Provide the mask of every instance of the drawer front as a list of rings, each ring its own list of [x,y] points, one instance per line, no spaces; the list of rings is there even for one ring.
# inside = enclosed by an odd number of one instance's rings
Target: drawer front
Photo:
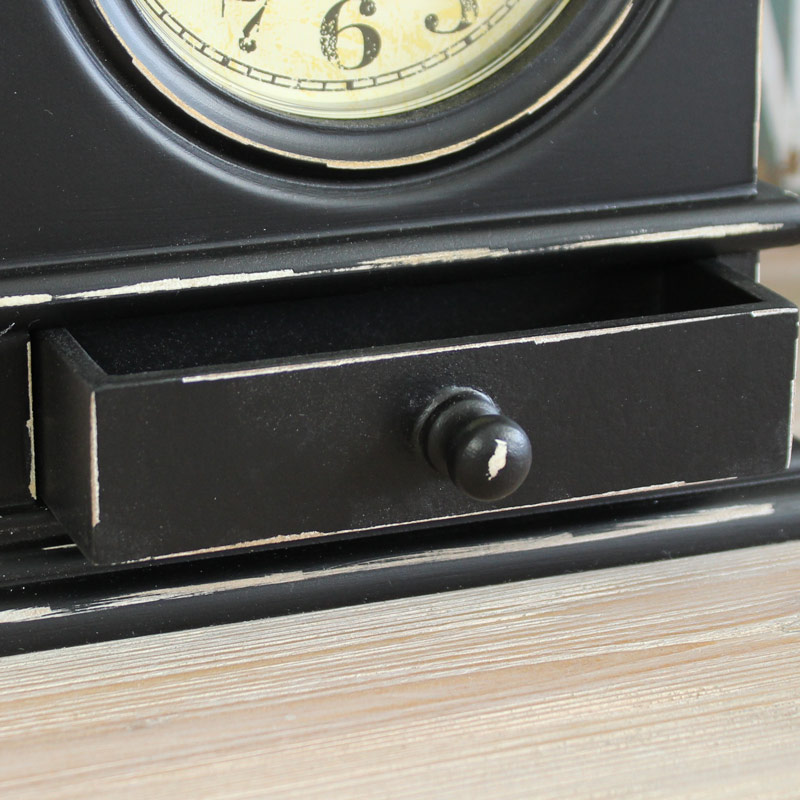
[[[37,444],[44,500],[91,558],[106,563],[235,547],[305,541],[325,536],[356,535],[516,513],[547,506],[778,471],[787,461],[797,318],[789,304],[761,302],[752,306],[491,337],[372,349],[210,368],[116,376],[104,374],[66,330],[46,332],[36,344]],[[429,465],[414,446],[412,432],[420,415],[443,388],[468,387],[485,393],[529,434],[533,462],[527,478],[512,496],[489,504],[469,498]]]

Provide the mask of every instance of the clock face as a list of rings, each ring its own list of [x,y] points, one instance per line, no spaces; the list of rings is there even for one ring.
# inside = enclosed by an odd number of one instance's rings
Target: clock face
[[[259,107],[288,114],[321,119],[357,119],[385,117],[437,103],[470,88],[497,72],[537,40],[571,2],[565,0],[316,0],[133,0],[135,6],[164,44],[198,75],[239,99]]]
[[[95,8],[127,52],[130,61],[169,102],[208,128],[234,141],[279,155],[346,169],[395,167],[423,162],[463,150],[518,121],[525,120],[563,94],[594,65],[638,9],[657,4],[660,0],[303,0],[84,0]]]

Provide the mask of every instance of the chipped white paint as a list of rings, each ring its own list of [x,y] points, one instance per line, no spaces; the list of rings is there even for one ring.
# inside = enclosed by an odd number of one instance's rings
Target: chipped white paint
[[[233,285],[272,280],[294,276],[296,271],[290,269],[281,269],[260,272],[232,274],[226,275],[222,274],[191,278],[169,278],[104,289],[90,290],[67,294],[57,295],[56,300],[93,299],[177,291],[186,289],[211,288],[227,285]]]
[[[407,266],[423,266],[431,264],[453,263],[460,261],[493,258],[500,258],[510,255],[511,251],[507,248],[472,248],[457,250],[392,256],[359,262],[358,267],[372,269]],[[342,271],[351,271],[352,268],[342,268]]]
[[[15,609],[0,610],[0,625],[10,623],[18,623],[31,622],[54,616],[62,616],[66,613],[62,611],[55,611],[49,606],[34,606]]]
[[[791,465],[794,435],[793,426],[793,417],[795,405],[795,398],[797,377],[798,355],[798,337],[795,335],[794,348],[794,364],[790,389],[790,395],[789,404],[787,412],[788,417],[787,424],[788,429],[787,434],[787,446],[786,469],[788,469]]]
[[[508,444],[505,440],[499,439],[495,439],[495,449],[493,454],[490,458],[488,464],[488,478],[490,481],[495,479],[499,474],[507,465]]]
[[[547,249],[555,251],[570,251],[601,247],[611,245],[620,245],[653,244],[684,241],[696,239],[721,239],[730,236],[738,236],[781,231],[785,227],[783,223],[740,223],[736,224],[704,226],[692,228],[668,231],[650,232],[644,230],[638,233],[599,239],[586,239],[576,242],[558,245]]]
[[[19,295],[0,297],[0,308],[5,307],[13,307],[34,305],[52,302],[55,296],[49,294],[42,294]]]
[[[5,335],[10,332],[15,325],[14,321],[1,331],[0,332],[0,337],[4,336]]]
[[[797,315],[797,310],[793,308],[768,308],[764,309],[759,309],[751,312],[751,316],[756,318],[761,317],[780,315]]]
[[[294,277],[305,278],[342,273],[365,272],[404,266],[422,266],[486,258],[500,258],[510,255],[511,251],[506,248],[468,248],[468,249],[399,255],[360,262],[352,266],[302,271],[298,272],[291,268],[254,272],[219,274],[197,277],[179,277],[137,282],[133,284],[61,294],[43,294],[0,297],[0,307],[22,306],[63,301],[101,299],[172,292],[190,289],[212,288],[270,281]]]
[[[760,504],[740,505],[667,515],[653,519],[637,519],[593,533],[576,535],[569,531],[550,535],[535,535],[513,540],[451,547],[446,550],[423,551],[411,555],[393,556],[347,565],[281,572],[271,574],[120,594],[76,610],[52,610],[48,607],[34,609],[35,618],[65,616],[102,611],[142,604],[193,598],[231,591],[289,584],[346,574],[350,575],[367,572],[430,564],[438,564],[473,558],[527,553],[563,545],[574,545],[625,538],[631,536],[662,531],[696,528],[774,515],[773,504]],[[7,622],[32,621],[23,616],[19,619],[8,618]]]
[[[30,338],[26,343],[27,367],[28,416],[26,423],[26,428],[29,445],[29,491],[32,498],[37,500],[36,469],[36,462],[33,407],[32,355]]]
[[[532,337],[535,344],[542,344],[562,342],[611,335],[642,331],[659,328],[710,321],[734,317],[743,316],[742,312],[726,314],[710,315],[702,317],[665,320],[639,324],[621,325],[609,328],[569,331],[564,333],[546,334]]]
[[[290,373],[399,359],[477,350],[523,344],[533,344],[538,345],[633,332],[672,326],[706,322],[720,319],[744,316],[748,312],[731,312],[733,313],[690,318],[683,318],[631,325],[622,325],[610,328],[586,329],[563,333],[520,336],[503,340],[471,342],[454,345],[431,347],[421,347],[411,350],[371,353],[363,355],[295,362],[247,369],[232,370],[224,372],[184,376],[181,381],[188,384],[238,379]]]
[[[697,238],[717,239],[729,236],[780,231],[784,224],[743,223],[734,225],[708,226],[663,232],[643,232],[616,237],[583,240],[567,244],[545,245],[511,251],[507,248],[479,248],[398,255],[363,261],[351,266],[302,271],[289,268],[255,272],[220,274],[197,277],[177,277],[63,294],[35,294],[0,297],[0,308],[34,305],[62,301],[99,299],[153,294],[191,289],[212,288],[262,282],[288,278],[307,278],[342,273],[351,273],[401,267],[415,267],[470,260],[587,249],[613,245],[630,245],[648,243],[659,243],[690,240]]]
[[[714,508],[679,514],[667,515],[651,520],[628,521],[617,525],[616,532],[629,535],[662,531],[683,528],[691,528],[725,524],[732,522],[752,519],[774,515],[775,510],[774,504],[770,503],[736,505],[720,508]]]
[[[650,492],[677,488],[718,484],[737,480],[736,476],[693,482],[678,481],[656,485],[632,488],[538,503],[428,518],[407,520],[401,522],[348,529],[324,531],[316,530],[272,537],[227,545],[204,548],[159,556],[149,559],[135,559],[124,563],[138,563],[142,561],[157,561],[175,558],[179,556],[200,555],[257,547],[268,545],[310,540],[333,536],[366,533],[379,530],[386,531],[403,526],[445,522],[454,520],[479,518],[487,515],[502,516],[512,513],[546,507],[562,506],[587,501],[617,497],[622,497]]]
[[[568,531],[551,535],[530,537],[518,542],[500,543],[492,547],[482,546],[459,549],[458,554],[449,554],[443,560],[462,558],[472,555],[497,554],[519,552],[525,552],[557,546],[624,539],[626,537],[663,531],[671,531],[703,527],[753,519],[774,515],[775,509],[773,504],[763,503],[716,508],[684,513],[669,514],[653,519],[638,519],[621,523],[607,530],[576,535]],[[469,549],[476,552],[468,554]]]
[[[99,524],[100,520],[100,511],[99,494],[100,490],[99,475],[98,441],[96,403],[96,393],[92,392],[90,398],[90,417],[89,421],[90,425],[90,462],[89,466],[90,470],[91,508],[91,524],[93,528]]]

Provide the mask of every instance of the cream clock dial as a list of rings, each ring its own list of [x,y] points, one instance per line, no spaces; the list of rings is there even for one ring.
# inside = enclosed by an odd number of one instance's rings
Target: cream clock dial
[[[352,119],[379,118],[413,110],[452,97],[494,74],[537,40],[571,1],[565,0],[326,0],[132,0],[164,45],[199,75],[239,99],[268,110],[321,119]]]
[[[586,72],[600,76],[598,61],[613,43],[629,40],[652,0],[76,0],[95,10],[101,37],[117,55],[121,81],[128,80],[146,106],[161,109],[160,119],[186,126],[180,132],[198,137],[204,145],[249,161],[253,148],[284,158],[297,159],[339,169],[377,169],[403,167],[448,156],[483,143],[500,131],[521,130],[532,115],[568,93]],[[117,43],[104,36],[110,29]]]

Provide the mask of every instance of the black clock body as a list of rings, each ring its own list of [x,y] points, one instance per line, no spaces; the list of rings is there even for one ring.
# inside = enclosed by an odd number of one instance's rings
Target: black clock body
[[[4,270],[35,265],[63,273],[68,263],[161,251],[171,257],[183,250],[293,243],[299,249],[324,237],[374,238],[374,255],[381,254],[380,238],[403,233],[416,241],[418,251],[451,249],[439,229],[450,228],[452,245],[469,225],[497,220],[533,225],[537,213],[753,194],[759,0],[693,2],[689,0],[636,0],[630,20],[592,70],[547,108],[504,133],[452,157],[402,169],[378,171],[315,168],[296,161],[268,158],[217,136],[181,112],[149,85],[92,12],[92,0],[46,0],[35,3],[5,3],[0,11],[4,39],[0,62],[3,78],[2,176],[6,187],[1,255]],[[299,256],[288,265],[298,270],[322,266]],[[365,124],[360,139],[369,150],[369,124]],[[473,103],[475,116],[482,114],[480,98]]]
[[[0,5],[0,171],[4,184],[0,261],[0,436],[0,504],[9,538],[65,528],[90,558],[100,562],[132,561],[422,528],[534,512],[555,503],[597,503],[607,498],[776,471],[785,465],[797,319],[792,306],[753,283],[759,249],[798,240],[800,212],[790,196],[756,183],[759,0],[632,0],[629,19],[591,68],[543,109],[457,153],[417,163],[374,169],[333,167],[270,155],[206,128],[151,86],[104,24],[91,0],[46,0]],[[429,443],[431,402],[455,389],[524,424],[532,447],[510,500],[459,494],[454,441]],[[469,100],[475,116],[497,99],[490,93]],[[370,127],[353,132],[369,153]],[[498,450],[486,477],[508,462]]]

